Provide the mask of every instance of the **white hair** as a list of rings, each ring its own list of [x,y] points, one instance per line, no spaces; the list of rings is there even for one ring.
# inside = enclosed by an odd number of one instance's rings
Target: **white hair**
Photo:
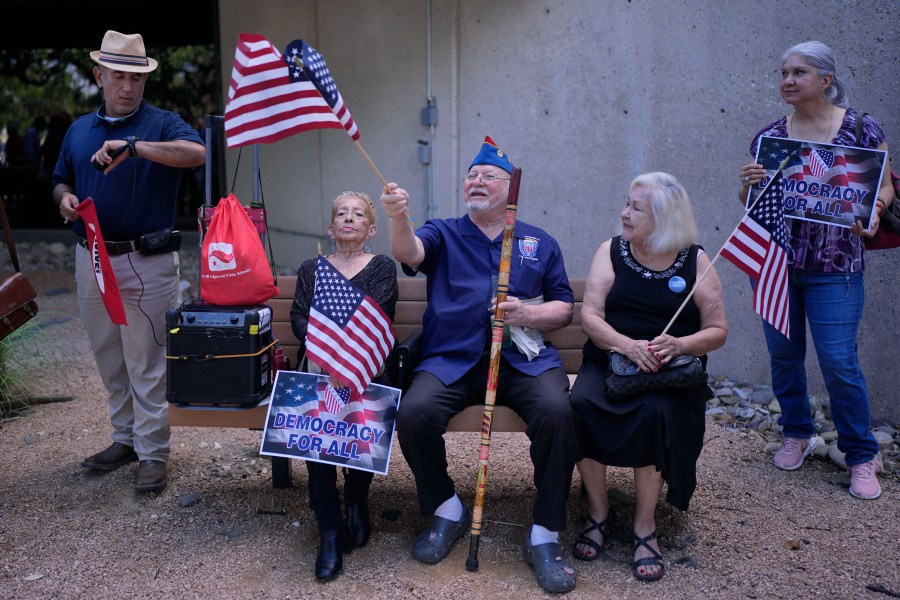
[[[647,238],[647,246],[656,253],[678,252],[694,243],[698,235],[690,201],[686,191],[673,175],[662,172],[650,172],[638,176],[629,184],[629,193],[637,187],[645,187],[649,189],[650,206],[654,221],[654,230]]]

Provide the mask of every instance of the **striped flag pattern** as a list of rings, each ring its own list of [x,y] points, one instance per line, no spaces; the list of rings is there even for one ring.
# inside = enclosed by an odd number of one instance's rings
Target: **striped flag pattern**
[[[834,152],[821,148],[816,148],[811,150],[808,156],[809,167],[811,175],[817,178],[823,178],[835,163],[835,156]]]
[[[350,388],[346,387],[336,388],[328,384],[324,392],[324,399],[326,410],[333,415],[338,415],[349,401],[350,397]]]
[[[390,319],[376,302],[357,288],[330,264],[325,258],[320,256],[317,265],[315,290],[310,308],[306,344],[307,356],[324,371],[351,389],[351,399],[359,398],[384,364],[395,343],[395,336]]]
[[[801,180],[811,183],[815,182],[827,184],[833,188],[837,186],[849,187],[847,186],[862,187],[874,183],[876,187],[881,178],[884,159],[877,151],[832,145],[832,150],[827,150],[828,156],[823,158],[820,152],[824,150],[801,147],[804,160],[803,164],[793,164],[785,169],[785,179]],[[816,177],[814,172],[821,172],[825,169],[821,176]],[[824,167],[819,163],[824,160]]]
[[[286,48],[285,55],[292,81],[304,83],[311,82],[319,92],[331,109],[336,118],[354,141],[358,140],[359,136],[358,129],[347,108],[322,55],[314,48],[301,39],[292,41]]]
[[[225,113],[225,128],[228,148],[259,143],[272,143],[304,131],[326,128],[345,128],[353,140],[359,139],[359,132],[331,77],[320,54],[301,40],[291,41],[284,56],[263,35],[242,33],[238,39]]]
[[[749,212],[743,217],[735,231],[724,244],[721,255],[737,266],[754,280],[754,310],[777,330],[789,338],[789,319],[787,245],[787,231],[784,220],[783,205],[783,172],[778,172],[774,180],[762,197],[758,199]]]

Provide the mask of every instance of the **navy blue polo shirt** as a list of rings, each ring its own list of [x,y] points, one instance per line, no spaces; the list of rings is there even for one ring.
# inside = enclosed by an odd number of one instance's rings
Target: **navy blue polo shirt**
[[[106,110],[102,104],[98,112],[82,116],[75,120],[66,134],[52,180],[54,187],[62,182],[70,186],[81,202],[91,196],[95,204],[102,234],[106,241],[122,241],[133,240],[144,234],[173,226],[179,185],[183,170],[140,158],[124,160],[108,176],[91,165],[90,158],[106,140],[122,140],[127,136],[136,136],[142,141],[161,141],[184,140],[203,143],[197,132],[175,113],[152,107],[143,100],[134,114],[112,123],[100,117]],[[85,238],[84,221],[78,220],[73,223],[73,230],[79,237]]]
[[[432,373],[446,385],[455,382],[479,361],[491,336],[491,321],[489,307],[492,295],[491,275],[499,273],[502,233],[494,240],[488,239],[466,215],[461,218],[429,221],[415,232],[424,245],[425,258],[416,271],[404,263],[401,267],[409,276],[422,271],[427,277],[428,305],[423,318],[422,360],[417,369]],[[574,302],[574,296],[566,274],[563,257],[557,242],[543,230],[520,221],[515,224],[510,276],[509,295],[521,298],[531,298],[543,295],[545,301]],[[514,368],[526,374],[534,376],[562,364],[557,350],[549,343],[531,362],[513,345],[501,353]]]

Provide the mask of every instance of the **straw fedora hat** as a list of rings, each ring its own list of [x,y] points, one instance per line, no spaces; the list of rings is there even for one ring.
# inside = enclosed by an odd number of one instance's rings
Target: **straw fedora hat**
[[[147,57],[143,40],[140,34],[127,35],[108,29],[103,38],[100,50],[91,52],[90,56],[93,61],[99,64],[115,70],[129,72],[148,73],[156,69],[158,64],[156,60]]]

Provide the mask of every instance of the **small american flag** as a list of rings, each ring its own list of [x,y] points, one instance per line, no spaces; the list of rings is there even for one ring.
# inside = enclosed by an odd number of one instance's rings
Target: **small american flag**
[[[351,389],[351,398],[356,399],[364,392],[383,365],[394,344],[395,337],[391,322],[378,303],[358,289],[329,263],[325,258],[320,256],[317,265],[315,290],[310,309],[306,342],[307,356],[327,373]]]
[[[324,400],[327,411],[333,415],[338,415],[349,401],[351,392],[350,388],[345,386],[337,389],[328,383],[324,393]]]
[[[743,218],[734,232],[725,243],[721,255],[737,266],[754,280],[754,309],[764,319],[789,339],[788,269],[786,249],[787,243],[787,230],[785,225],[783,209],[783,172],[779,171],[769,188]]]
[[[228,147],[234,147],[259,143],[272,143],[303,131],[326,128],[345,128],[353,140],[359,139],[359,132],[336,87],[320,54],[300,40],[290,43],[284,57],[263,35],[242,33],[238,39],[225,113],[225,128]],[[294,60],[295,56],[300,58],[300,65]]]
[[[810,151],[808,159],[810,173],[817,178],[822,178],[833,167],[835,160],[835,156],[833,152],[829,150],[820,148],[815,148]]]
[[[286,60],[290,68],[291,81],[303,84],[310,81],[330,107],[336,118],[354,141],[359,139],[359,131],[346,106],[322,55],[314,48],[302,40],[296,40],[288,44],[285,53]]]

